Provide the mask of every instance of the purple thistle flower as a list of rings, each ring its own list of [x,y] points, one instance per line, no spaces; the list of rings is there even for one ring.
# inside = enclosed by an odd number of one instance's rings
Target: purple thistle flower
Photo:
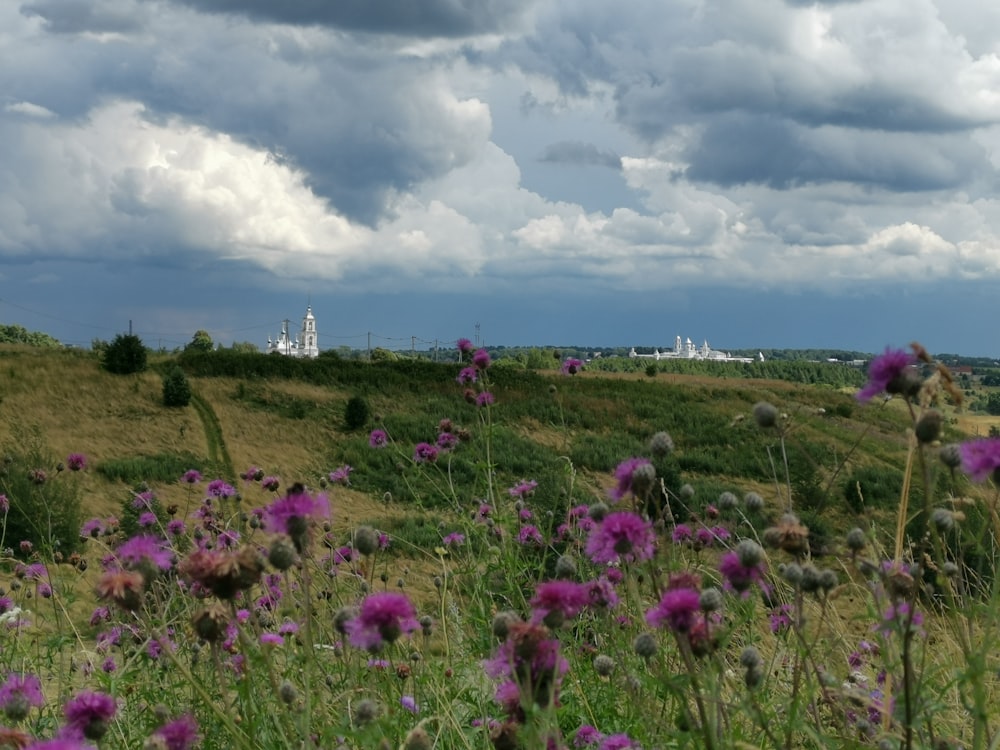
[[[472,362],[475,367],[480,370],[485,370],[491,365],[491,359],[489,353],[483,348],[479,348],[472,356]]]
[[[629,494],[633,492],[633,473],[640,467],[651,464],[649,459],[637,457],[633,457],[625,460],[618,465],[615,471],[616,487],[610,489],[608,493],[610,498],[617,501],[621,500]]]
[[[181,478],[181,482],[189,484],[195,484],[202,481],[202,474],[198,471],[194,469],[190,469],[183,474]]]
[[[137,523],[141,528],[147,529],[156,525],[158,521],[156,514],[150,511],[146,511],[138,516]]]
[[[575,747],[580,748],[596,744],[602,740],[605,736],[601,732],[591,725],[581,725],[575,733],[573,743]]]
[[[577,374],[582,369],[583,365],[582,361],[579,359],[570,357],[563,361],[560,370],[562,374],[568,376]]]
[[[200,739],[198,732],[198,724],[194,717],[189,714],[184,714],[156,730],[153,734],[163,740],[167,750],[191,750]]]
[[[726,588],[740,593],[746,596],[751,586],[756,583],[760,583],[764,580],[765,565],[762,559],[758,564],[746,565],[747,559],[741,559],[739,552],[730,550],[724,554],[719,563],[719,570],[724,579]]]
[[[78,453],[70,453],[66,460],[66,465],[69,470],[75,472],[83,470],[87,465],[87,460],[84,454]]]
[[[343,465],[328,474],[328,478],[331,483],[346,486],[350,486],[349,474],[354,470],[350,465]]]
[[[415,714],[419,712],[419,708],[413,696],[407,695],[403,695],[400,699],[401,706],[408,711]]]
[[[147,510],[151,509],[153,503],[156,498],[152,491],[147,490],[142,492],[136,493],[132,500],[132,506],[134,509]]]
[[[375,429],[370,433],[369,442],[370,447],[375,448],[382,448],[387,446],[389,441],[386,431],[381,429]]]
[[[41,707],[44,703],[44,698],[41,691],[41,684],[39,678],[32,674],[21,674],[11,672],[0,688],[0,709],[9,720],[17,722],[24,719],[32,707]]]
[[[632,512],[615,512],[609,514],[591,531],[586,544],[586,553],[594,563],[611,563],[623,560],[630,562],[640,561],[652,558],[655,552],[655,536],[651,524]]]
[[[260,639],[260,643],[263,645],[279,646],[284,645],[284,638],[279,634],[266,632],[261,634]]]
[[[524,481],[508,489],[508,492],[511,497],[519,498],[523,499],[531,495],[538,486],[538,482],[534,480]]]
[[[960,444],[959,449],[962,462],[962,468],[974,481],[981,482],[992,475],[997,479],[997,470],[1000,466],[1000,438],[993,437],[979,439]]]
[[[675,632],[683,633],[689,631],[695,622],[695,618],[700,609],[700,593],[694,589],[684,587],[668,589],[664,592],[658,605],[646,612],[646,622],[653,627],[666,627]]]
[[[465,540],[465,535],[459,532],[451,532],[443,537],[442,542],[443,546],[461,546]]]
[[[461,369],[455,381],[462,385],[470,385],[478,381],[478,372],[476,368],[472,367],[466,367]]]
[[[261,482],[261,487],[266,491],[271,492],[275,492],[279,489],[281,482],[280,478],[273,475],[262,477]]]
[[[0,512],[6,513],[9,511],[10,505],[8,497],[4,494],[0,492]]]
[[[693,538],[693,533],[691,528],[686,524],[682,523],[676,525],[671,534],[672,541],[676,544],[686,543],[691,541]]]
[[[283,533],[289,535],[300,554],[304,548],[310,521],[329,518],[330,510],[329,500],[325,494],[318,494],[314,497],[304,491],[291,492],[286,496],[275,501],[265,508],[264,513],[265,530],[274,533]],[[292,489],[297,489],[300,485]]]
[[[173,519],[167,523],[166,530],[168,535],[176,537],[183,535],[186,531],[186,529],[184,521],[180,519]]]
[[[130,568],[139,568],[150,565],[165,571],[171,568],[173,561],[173,554],[161,539],[148,535],[140,535],[131,538],[122,544],[116,552],[117,558]]]
[[[65,737],[38,741],[25,746],[24,750],[93,750],[93,746],[75,738]]]
[[[436,461],[438,457],[439,451],[437,447],[425,442],[421,442],[416,445],[414,449],[414,461],[417,463],[432,463]]]
[[[556,580],[540,583],[536,588],[535,595],[529,602],[534,611],[534,618],[551,627],[558,627],[563,622],[576,616],[590,603],[590,593],[589,586],[571,581]]]
[[[446,451],[454,449],[457,445],[459,441],[457,436],[449,432],[440,432],[436,441],[438,447],[442,450]]]
[[[901,379],[908,369],[916,364],[916,358],[912,355],[903,350],[894,350],[887,347],[884,353],[875,357],[869,365],[868,370],[869,381],[856,395],[857,401],[866,402],[878,394],[885,392],[892,394],[900,391]]]
[[[221,479],[215,479],[207,485],[206,491],[209,496],[220,498],[228,498],[236,495],[236,489]]]
[[[117,708],[114,698],[107,694],[91,692],[82,692],[64,705],[64,713],[68,728],[73,731],[78,732],[88,739],[93,740],[98,740],[107,732],[108,724],[114,716]]]
[[[376,654],[387,643],[394,643],[401,635],[411,633],[419,627],[414,606],[405,594],[393,592],[372,593],[363,601],[357,616],[345,623],[350,644]]]
[[[555,704],[561,679],[570,666],[559,652],[559,640],[550,637],[549,629],[536,623],[514,622],[509,627],[507,636],[492,658],[486,660],[482,663],[488,676],[502,680],[495,697],[510,715],[514,715],[520,708],[522,702],[535,703],[542,707]]]
[[[620,734],[611,735],[604,738],[598,748],[598,750],[639,750],[640,745],[631,739],[627,734],[619,733]]]
[[[473,351],[474,347],[473,343],[469,339],[465,338],[459,338],[456,342],[456,346],[459,352],[463,354],[466,354]]]
[[[540,530],[536,526],[529,524],[525,524],[519,529],[518,536],[518,542],[523,545],[536,545],[540,546],[544,545],[544,538]]]
[[[791,604],[783,604],[771,611],[769,617],[770,629],[773,634],[779,634],[784,632],[790,628],[792,624],[792,617],[793,609]]]
[[[484,391],[475,396],[475,402],[478,407],[484,407],[492,405],[495,403],[495,397],[490,391]]]

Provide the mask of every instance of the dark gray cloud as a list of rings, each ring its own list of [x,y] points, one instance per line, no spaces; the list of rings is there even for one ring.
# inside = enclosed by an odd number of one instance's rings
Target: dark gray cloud
[[[20,10],[26,17],[37,17],[43,20],[46,31],[59,34],[96,33],[126,33],[138,30],[141,26],[141,22],[134,10],[107,0],[89,0],[85,3],[74,0],[36,0],[22,4]]]
[[[971,140],[944,135],[933,137],[832,127],[806,128],[789,121],[770,117],[733,114],[717,118],[705,127],[701,136],[685,154],[690,165],[685,175],[690,179],[728,186],[757,183],[780,189],[825,182],[849,182],[896,191],[925,191],[955,188],[979,172],[986,159],[983,149]]]
[[[601,150],[595,144],[573,141],[560,141],[547,146],[541,156],[540,161],[551,163],[604,166],[617,170],[621,170],[621,157],[610,150]]]
[[[424,37],[459,37],[504,31],[514,25],[530,2],[526,0],[279,0],[174,0],[203,12],[240,15],[251,19],[286,24],[339,28],[352,31]]]

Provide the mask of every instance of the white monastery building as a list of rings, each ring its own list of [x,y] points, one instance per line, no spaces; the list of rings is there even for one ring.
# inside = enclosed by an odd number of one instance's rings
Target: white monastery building
[[[289,322],[286,318],[283,324],[281,333],[273,340],[269,337],[267,343],[266,354],[277,353],[288,356],[310,358],[315,358],[319,355],[318,342],[318,332],[316,326],[316,321],[310,305],[307,309],[302,321],[301,330],[292,341],[289,331]]]
[[[657,349],[651,354],[638,354],[633,347],[629,353],[629,358],[650,358],[655,360],[668,359],[683,359],[706,360],[728,362],[752,362],[754,358],[742,357],[732,357],[728,353],[711,349],[706,340],[701,347],[697,347],[689,337],[683,342],[681,336],[676,336],[673,350],[661,352]],[[763,361],[764,357],[762,353],[758,355],[758,361]]]

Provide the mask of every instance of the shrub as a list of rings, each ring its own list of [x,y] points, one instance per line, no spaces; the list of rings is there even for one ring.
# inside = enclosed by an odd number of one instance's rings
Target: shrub
[[[22,541],[30,542],[32,548],[49,552],[59,551],[64,554],[70,554],[78,547],[81,518],[79,487],[72,472],[58,470],[57,462],[39,443],[36,435],[25,441],[18,438],[16,451],[8,449],[0,467],[0,494],[6,495],[10,506],[4,521],[1,543],[3,547],[17,548]]]
[[[171,370],[163,379],[163,397],[164,405],[168,407],[184,407],[189,405],[192,393],[189,383],[186,376],[180,367],[175,366]]]
[[[115,374],[131,374],[145,371],[147,364],[147,351],[139,336],[118,334],[103,352],[103,367],[108,371]]]
[[[371,414],[370,407],[366,399],[358,395],[350,397],[345,407],[344,418],[347,429],[352,430],[358,430],[364,427],[369,421]]]
[[[647,365],[645,369],[645,373],[648,377],[652,378],[657,376],[658,370],[658,366],[652,363]]]

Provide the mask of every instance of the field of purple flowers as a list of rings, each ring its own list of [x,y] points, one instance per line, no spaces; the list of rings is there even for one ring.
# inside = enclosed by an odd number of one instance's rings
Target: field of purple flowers
[[[417,443],[398,439],[388,417],[369,432],[367,450],[389,457],[404,485],[441,494],[434,544],[421,546],[368,524],[352,525],[347,537],[334,529],[338,490],[360,478],[346,463],[289,485],[263,467],[246,467],[235,484],[191,469],[176,478],[188,502],[164,507],[152,489],[133,492],[121,514],[80,520],[81,550],[71,553],[2,535],[8,583],[0,599],[1,747],[39,750],[237,748],[592,748],[972,748],[984,750],[1000,744],[996,706],[997,660],[992,648],[1000,618],[994,565],[1000,531],[996,487],[1000,482],[1000,437],[942,444],[943,404],[962,400],[947,371],[922,350],[888,350],[871,363],[858,409],[886,409],[890,398],[906,411],[904,480],[889,529],[861,516],[819,549],[795,502],[790,478],[795,420],[780,404],[758,401],[747,415],[772,468],[771,490],[701,496],[690,486],[664,480],[678,435],[650,433],[643,455],[622,455],[604,496],[580,501],[578,472],[569,456],[559,460],[558,487],[542,488],[533,476],[500,485],[494,437],[503,393],[493,382],[490,355],[461,340],[462,366],[450,389],[475,415],[461,428],[443,414],[435,435]],[[73,453],[50,477],[41,466],[26,486],[72,481],[92,470],[84,453]],[[461,486],[449,458],[476,449],[472,487]],[[22,498],[6,490],[0,497],[4,518]],[[568,383],[583,364],[573,359],[561,368]],[[544,490],[562,501],[541,507],[534,500]]]

